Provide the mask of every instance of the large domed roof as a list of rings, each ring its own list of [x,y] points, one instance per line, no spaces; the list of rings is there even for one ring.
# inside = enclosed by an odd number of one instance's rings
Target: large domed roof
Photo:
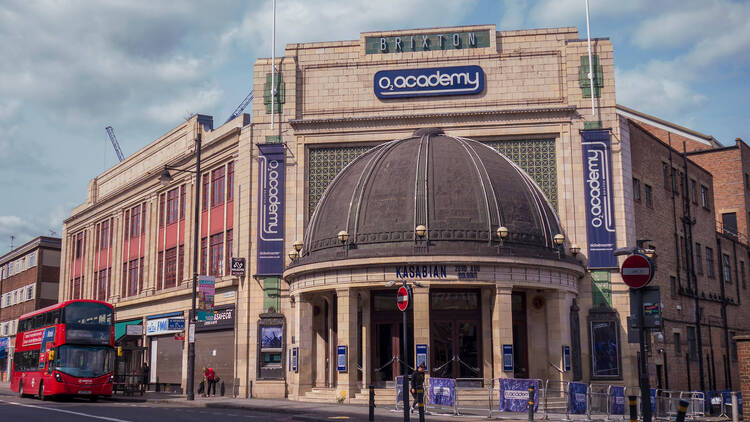
[[[507,158],[490,147],[473,140],[445,135],[441,129],[427,128],[416,131],[412,137],[385,143],[371,149],[344,168],[331,183],[318,203],[306,229],[302,254],[295,265],[346,258],[363,258],[430,255],[481,256],[514,255],[532,257],[557,258],[553,237],[561,231],[557,216],[539,188],[525,172]],[[507,226],[509,234],[500,249],[497,228]],[[349,237],[344,247],[337,237],[339,231],[346,231]],[[421,224],[427,229],[423,237],[417,236],[414,229]]]

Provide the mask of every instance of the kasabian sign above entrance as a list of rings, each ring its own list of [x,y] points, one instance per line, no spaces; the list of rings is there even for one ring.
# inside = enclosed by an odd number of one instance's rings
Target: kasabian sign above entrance
[[[378,71],[374,77],[374,91],[376,96],[382,99],[429,96],[462,95],[468,95],[479,94],[484,90],[485,76],[481,67],[474,65],[449,67],[417,69],[388,70]]]

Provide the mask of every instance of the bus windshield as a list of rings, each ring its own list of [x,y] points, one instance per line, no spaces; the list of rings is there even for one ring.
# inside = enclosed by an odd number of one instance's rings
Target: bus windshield
[[[114,355],[112,348],[103,346],[87,346],[63,345],[58,348],[54,363],[54,369],[75,377],[92,378],[105,375],[113,371]]]
[[[72,303],[65,307],[64,314],[64,320],[66,324],[77,324],[89,326],[105,326],[112,325],[112,317],[113,311],[106,305],[98,303],[84,302]]]

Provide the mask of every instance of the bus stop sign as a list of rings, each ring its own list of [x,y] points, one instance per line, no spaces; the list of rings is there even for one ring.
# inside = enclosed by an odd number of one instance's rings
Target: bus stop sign
[[[397,306],[400,311],[404,312],[408,309],[410,297],[409,290],[407,286],[402,286],[398,288],[397,299]]]
[[[653,266],[650,260],[646,256],[639,254],[630,254],[622,264],[621,273],[623,280],[630,288],[637,289],[644,287],[650,282],[653,277]]]

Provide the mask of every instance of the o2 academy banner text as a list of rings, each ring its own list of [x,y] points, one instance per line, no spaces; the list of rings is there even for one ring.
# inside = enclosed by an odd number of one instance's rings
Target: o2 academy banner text
[[[260,155],[258,168],[259,173],[258,206],[258,247],[257,251],[258,275],[279,276],[283,273],[284,257],[283,253],[284,219],[284,188],[285,172],[284,165],[285,153],[283,144],[259,144]]]
[[[617,261],[614,253],[616,246],[614,215],[612,193],[612,168],[610,158],[610,133],[605,130],[588,130],[582,132],[582,142],[586,215],[586,221],[588,244],[588,268],[597,269],[618,268]]]

